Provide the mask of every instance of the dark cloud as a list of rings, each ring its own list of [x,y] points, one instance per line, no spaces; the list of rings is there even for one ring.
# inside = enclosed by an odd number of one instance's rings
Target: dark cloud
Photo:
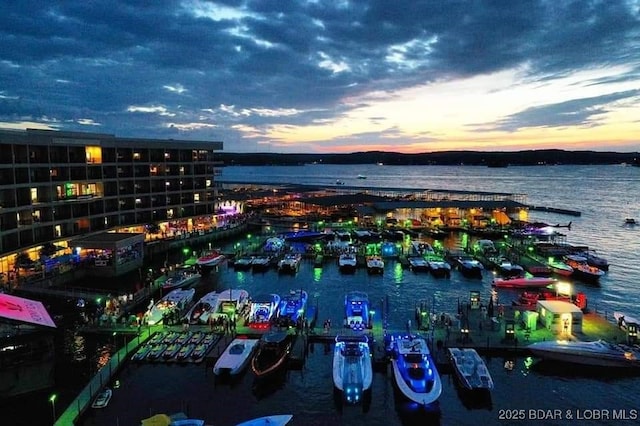
[[[512,132],[525,128],[538,127],[598,126],[600,117],[609,111],[608,105],[625,100],[638,100],[640,89],[631,91],[610,94],[602,96],[578,99],[559,103],[530,108],[507,117],[484,130],[500,130]]]
[[[464,1],[380,0],[364,2],[302,1],[191,1],[154,0],[150,2],[65,0],[52,2],[25,0],[14,2],[0,14],[0,121],[40,121],[54,117],[62,129],[109,132],[124,136],[171,137],[224,139],[226,150],[243,150],[243,136],[236,125],[265,129],[275,124],[302,125],[339,119],[346,112],[343,100],[374,90],[392,92],[413,85],[490,73],[526,65],[529,80],[553,79],[582,69],[624,64],[636,69],[618,77],[619,81],[637,79],[640,60],[640,22],[638,6],[630,1]],[[598,109],[605,110],[604,104],[591,111],[580,101],[563,102],[560,114],[553,114],[559,105],[526,110],[505,118],[496,128],[508,130],[526,127],[592,123]],[[98,128],[77,124],[82,118],[102,125]],[[366,134],[371,143],[394,138]],[[353,135],[353,143],[364,143],[365,136]],[[131,111],[131,106],[147,108],[152,112]],[[197,130],[184,131],[186,125],[195,123]],[[278,110],[297,112],[277,114]]]

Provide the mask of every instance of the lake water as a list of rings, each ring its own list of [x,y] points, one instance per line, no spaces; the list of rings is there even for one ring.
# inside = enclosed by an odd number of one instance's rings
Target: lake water
[[[155,413],[184,411],[217,426],[232,425],[248,418],[277,413],[294,413],[293,425],[389,425],[432,424],[455,425],[497,424],[567,424],[571,422],[599,424],[632,424],[636,422],[611,419],[614,414],[632,416],[640,407],[636,397],[640,386],[640,378],[587,373],[579,369],[559,370],[544,364],[529,366],[529,360],[517,359],[514,371],[504,370],[504,358],[486,359],[496,385],[489,401],[471,401],[458,391],[454,377],[444,374],[439,418],[417,414],[395,404],[391,374],[376,373],[372,390],[372,405],[365,413],[360,406],[339,408],[334,404],[332,389],[332,351],[326,352],[324,345],[315,345],[302,371],[290,371],[285,380],[268,389],[253,389],[253,376],[245,373],[235,385],[216,385],[202,365],[128,365],[119,377],[121,384],[107,409],[92,411],[82,419],[82,425],[137,425],[139,420]],[[583,216],[575,217],[533,212],[530,219],[562,224],[572,221],[571,230],[561,229],[569,243],[587,245],[609,260],[611,267],[598,288],[576,284],[575,290],[586,292],[590,307],[603,311],[619,310],[640,318],[638,306],[640,267],[637,257],[640,252],[640,227],[623,226],[624,217],[640,218],[640,168],[616,166],[555,166],[492,168],[480,167],[341,165],[308,165],[296,167],[224,167],[222,179],[232,181],[298,183],[331,186],[339,179],[352,186],[421,188],[518,193],[527,194],[529,204],[579,210]],[[416,274],[402,269],[398,263],[388,262],[383,276],[369,276],[363,269],[347,276],[340,274],[335,263],[316,270],[309,261],[293,276],[278,275],[274,270],[259,274],[235,271],[225,266],[196,285],[196,297],[214,289],[243,288],[252,294],[274,292],[282,294],[302,287],[318,302],[320,321],[330,317],[335,325],[341,322],[344,293],[353,290],[367,291],[375,309],[384,297],[389,299],[391,328],[401,328],[412,315],[416,301],[434,302],[437,311],[455,312],[458,300],[468,300],[470,290],[480,290],[483,300],[489,299],[491,279],[487,273],[482,280],[468,280],[454,272],[449,280],[437,280],[426,274]],[[85,338],[67,331],[56,387],[59,411],[70,402],[101,360],[109,356],[114,342]],[[3,407],[5,413],[25,419],[12,424],[44,425],[52,423],[48,392]],[[509,300],[515,295],[508,292],[500,293],[501,300]]]

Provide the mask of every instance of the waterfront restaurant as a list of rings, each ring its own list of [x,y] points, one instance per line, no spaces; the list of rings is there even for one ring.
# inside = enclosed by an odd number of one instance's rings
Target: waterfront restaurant
[[[145,234],[118,233],[116,232],[106,232],[74,239],[72,242],[76,253],[81,254],[84,259],[89,259],[86,265],[89,276],[117,276],[137,269],[143,267],[144,247]]]

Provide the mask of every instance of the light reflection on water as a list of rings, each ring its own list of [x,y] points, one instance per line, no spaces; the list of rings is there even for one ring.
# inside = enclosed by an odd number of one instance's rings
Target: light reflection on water
[[[505,357],[488,358],[488,365],[496,384],[489,405],[469,399],[460,393],[452,376],[444,374],[441,401],[442,417],[437,419],[409,415],[396,407],[390,374],[375,373],[372,406],[365,414],[359,407],[337,410],[332,397],[331,354],[321,345],[316,345],[303,371],[291,371],[282,385],[256,397],[252,377],[248,373],[234,387],[215,387],[202,366],[129,365],[120,375],[121,387],[106,410],[90,414],[85,425],[112,425],[121,414],[130,412],[136,422],[154,412],[174,412],[186,408],[216,425],[227,425],[250,417],[278,412],[295,413],[293,425],[372,425],[425,424],[466,425],[505,423],[497,418],[500,409],[637,409],[638,378],[589,375],[563,367],[530,364],[529,360],[516,358],[514,371],[504,370]],[[576,166],[493,169],[473,167],[433,168],[314,166],[286,170],[276,167],[242,172],[241,176],[259,176],[266,181],[281,179],[287,182],[313,183],[314,179],[330,184],[347,176],[368,175],[367,185],[390,187],[389,183],[402,182],[404,186],[527,193],[531,204],[582,210],[581,218],[533,212],[530,219],[554,223],[573,222],[571,230],[564,229],[568,242],[588,245],[610,260],[611,268],[598,288],[577,284],[576,288],[588,294],[589,306],[610,311],[618,309],[640,318],[636,302],[640,294],[637,285],[640,269],[637,255],[640,251],[640,226],[633,228],[621,226],[625,216],[640,216],[638,169],[609,166]],[[204,278],[196,287],[196,298],[210,291],[244,287],[252,294],[271,292],[282,294],[301,287],[319,298],[319,323],[330,317],[333,324],[341,324],[344,293],[349,290],[367,291],[377,312],[384,296],[389,298],[391,328],[403,328],[407,318],[412,318],[415,302],[435,303],[437,311],[455,312],[458,300],[467,300],[470,290],[479,290],[486,301],[490,294],[490,276],[481,281],[464,279],[454,272],[450,279],[436,280],[428,275],[406,272],[398,263],[388,262],[383,277],[370,277],[363,270],[350,277],[341,276],[334,263],[315,269],[311,261],[305,261],[297,275],[279,277],[275,271],[258,274],[238,272],[223,265],[218,273]],[[82,337],[72,334],[64,341],[65,353],[58,369],[58,409],[69,402],[114,349],[111,339],[98,336]],[[50,424],[50,406],[47,393],[4,408],[8,418],[23,418],[25,425]],[[516,294],[504,290],[499,297],[507,304]],[[297,177],[308,172],[310,181],[300,181]],[[132,279],[121,284],[133,288],[136,281]],[[226,167],[223,174],[233,173],[236,168]],[[460,241],[447,241],[446,244],[458,245]]]

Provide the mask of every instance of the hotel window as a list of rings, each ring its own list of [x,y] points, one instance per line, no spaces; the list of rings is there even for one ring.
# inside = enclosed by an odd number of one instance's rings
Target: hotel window
[[[37,203],[38,201],[38,197],[37,188],[32,188],[30,189],[31,197],[31,202],[33,203]]]
[[[206,179],[205,183],[205,187],[210,187],[211,185],[211,181],[210,179]]]
[[[200,194],[196,193],[194,195],[194,203],[199,203],[200,201]]]
[[[56,238],[62,236],[61,229],[61,225],[56,225],[54,228],[54,234]]]
[[[138,205],[140,205],[142,202],[140,198],[136,198],[135,200],[135,204]]]
[[[141,154],[138,152],[134,152],[133,155],[133,159],[136,160],[140,160],[141,158]]]
[[[185,171],[185,170],[184,166],[180,166],[179,169],[179,171],[180,175],[184,175]]]
[[[164,155],[165,160],[170,160],[170,156],[171,157],[169,152],[165,152]]]

